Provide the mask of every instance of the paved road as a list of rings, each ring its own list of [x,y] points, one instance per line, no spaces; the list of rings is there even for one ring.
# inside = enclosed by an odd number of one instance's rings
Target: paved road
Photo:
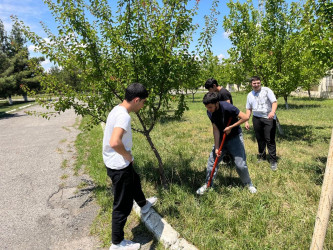
[[[47,120],[43,118],[26,115],[22,109],[15,114],[0,119],[0,249],[98,249],[99,242],[94,238],[89,236],[89,226],[97,212],[98,208],[94,201],[90,202],[91,194],[87,193],[77,193],[77,184],[90,178],[84,176],[74,177],[70,165],[75,161],[75,149],[73,144],[78,133],[77,127],[78,119],[72,111],[68,111],[57,117]],[[40,111],[41,107],[33,106],[28,109]]]

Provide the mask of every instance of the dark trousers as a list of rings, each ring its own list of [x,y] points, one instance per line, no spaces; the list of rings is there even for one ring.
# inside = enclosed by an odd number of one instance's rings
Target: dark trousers
[[[124,228],[127,218],[131,211],[133,204],[134,199],[140,207],[144,206],[146,203],[146,199],[141,187],[140,176],[135,172],[132,163],[127,167],[120,170],[114,170],[107,167],[107,173],[112,181],[114,197],[112,217],[112,244],[119,244],[124,238]]]
[[[255,131],[255,135],[257,140],[258,145],[259,157],[263,158],[264,160],[266,157],[266,145],[267,147],[271,162],[275,162],[277,161],[276,154],[276,145],[275,141],[276,127],[276,120],[272,119],[262,118],[253,116],[253,126]]]

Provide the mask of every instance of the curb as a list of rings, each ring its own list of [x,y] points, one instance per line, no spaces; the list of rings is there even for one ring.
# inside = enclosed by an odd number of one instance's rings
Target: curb
[[[134,201],[133,209],[136,213],[139,216],[146,226],[163,245],[167,248],[174,250],[182,249],[191,250],[198,250],[195,246],[191,244],[184,239],[180,237],[179,233],[172,228],[170,224],[169,224],[152,208],[145,214],[141,214],[141,208]]]
[[[134,200],[133,209],[135,212],[141,219],[144,223],[148,230],[152,232],[158,241],[159,241],[167,248],[174,250],[184,249],[189,250],[199,250],[195,246],[186,241],[185,239],[180,237],[179,233],[171,227],[171,225],[166,222],[152,207],[149,210],[146,214],[142,214],[140,208]],[[105,128],[105,123],[102,122],[101,125],[103,132]]]
[[[6,114],[19,110],[32,106],[34,104],[30,104],[23,106],[16,109],[10,110],[4,113],[6,113]]]

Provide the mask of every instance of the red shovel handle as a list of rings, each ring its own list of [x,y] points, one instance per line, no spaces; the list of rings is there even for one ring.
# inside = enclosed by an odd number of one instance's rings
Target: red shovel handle
[[[225,131],[223,135],[222,141],[219,148],[218,153],[215,160],[212,171],[210,175],[209,182],[208,180],[207,187],[210,187],[211,183],[215,170],[218,160],[219,156],[218,156],[221,151],[225,141],[226,135]],[[227,127],[230,125],[230,124],[232,120],[232,117],[229,118],[226,128]]]

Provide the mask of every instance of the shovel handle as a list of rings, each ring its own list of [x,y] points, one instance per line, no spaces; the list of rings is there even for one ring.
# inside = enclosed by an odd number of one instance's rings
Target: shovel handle
[[[207,187],[210,187],[211,183],[215,170],[219,157],[220,156],[218,156],[222,149],[225,141],[226,135],[226,134],[224,131],[222,141],[218,150],[218,153],[215,160],[212,171],[210,175],[209,182],[208,180]],[[229,118],[226,128],[227,127],[230,125],[230,124],[232,120],[232,117]]]

